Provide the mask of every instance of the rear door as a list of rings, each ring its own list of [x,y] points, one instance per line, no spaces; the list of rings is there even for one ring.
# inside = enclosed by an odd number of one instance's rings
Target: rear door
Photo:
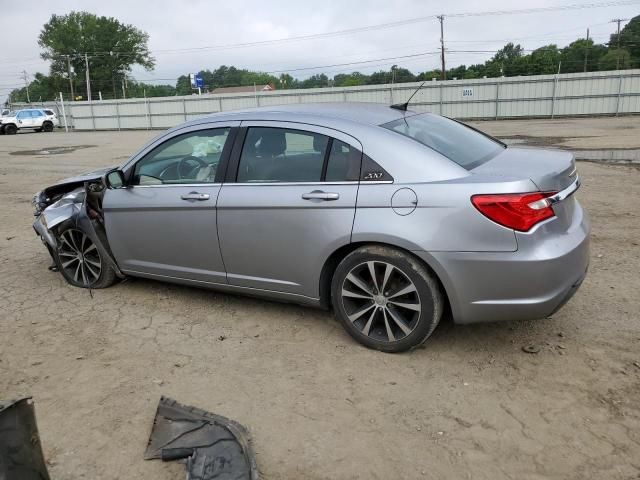
[[[103,204],[108,242],[122,272],[147,276],[176,278],[209,283],[226,283],[226,275],[219,248],[216,221],[216,204],[221,184],[222,169],[229,155],[237,129],[233,128],[238,122],[215,126],[200,126],[176,132],[160,141],[124,170],[130,182],[127,188],[106,190]]]
[[[286,122],[257,122],[242,122],[242,127],[218,201],[218,227],[222,254],[226,268],[228,282],[232,285],[297,294],[315,298],[319,296],[319,277],[323,263],[335,249],[350,242],[358,188],[362,147],[357,140],[345,134],[326,128]]]
[[[45,116],[43,112],[37,110],[33,110],[29,113],[31,113],[31,126],[34,128],[38,128],[42,127],[42,125],[45,119]]]

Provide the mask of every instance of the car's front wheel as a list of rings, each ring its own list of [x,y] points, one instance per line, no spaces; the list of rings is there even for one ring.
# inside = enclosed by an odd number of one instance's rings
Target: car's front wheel
[[[5,126],[4,129],[5,134],[10,135],[16,134],[18,129],[17,128],[16,126],[12,124],[9,124]]]
[[[112,267],[106,263],[98,248],[88,235],[75,227],[70,227],[58,232],[58,246],[55,252],[55,259],[58,269],[66,280],[73,286],[96,289],[105,288],[113,284],[116,280],[116,274]]]
[[[442,315],[444,302],[439,282],[429,270],[415,258],[399,250],[384,246],[372,245],[359,248],[344,258],[337,268],[332,281],[332,303],[336,315],[351,336],[367,347],[387,352],[401,352],[415,347],[423,343],[435,329]]]

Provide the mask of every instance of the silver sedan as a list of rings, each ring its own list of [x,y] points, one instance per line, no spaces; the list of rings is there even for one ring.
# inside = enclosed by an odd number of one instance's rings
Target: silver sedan
[[[128,275],[260,296],[308,305],[331,307],[349,334],[368,347],[390,352],[406,350],[425,342],[447,310],[456,323],[543,318],[566,303],[585,277],[588,264],[589,220],[573,194],[580,184],[571,152],[512,148],[455,120],[373,104],[342,104],[294,105],[215,114],[177,126],[155,138],[122,165],[68,179],[37,193],[35,227],[66,281],[81,288],[103,288]]]

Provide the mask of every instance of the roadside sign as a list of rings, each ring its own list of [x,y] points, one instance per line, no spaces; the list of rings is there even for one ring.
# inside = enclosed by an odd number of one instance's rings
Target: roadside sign
[[[195,89],[204,87],[204,81],[202,77],[198,75],[194,74],[190,74],[189,76],[190,78],[191,88]]]

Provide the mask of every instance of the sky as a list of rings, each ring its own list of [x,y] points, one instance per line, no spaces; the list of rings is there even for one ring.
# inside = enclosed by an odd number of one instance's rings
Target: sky
[[[135,66],[132,77],[145,82],[174,84],[178,76],[224,65],[271,72],[298,69],[291,74],[302,79],[317,73],[335,74],[356,71],[366,73],[389,68],[394,64],[418,72],[439,68],[440,28],[435,15],[444,14],[445,45],[447,49],[447,68],[464,64],[482,63],[493,55],[487,51],[495,51],[511,40],[530,50],[553,42],[563,47],[576,38],[585,36],[587,27],[596,42],[605,42],[615,30],[614,18],[629,18],[640,14],[640,0],[634,4],[530,13],[475,16],[446,16],[458,13],[553,7],[580,4],[605,3],[601,0],[527,0],[516,2],[504,0],[451,0],[447,2],[420,0],[324,0],[320,2],[297,0],[237,0],[233,1],[177,0],[136,1],[132,0],[43,0],[37,3],[0,0],[1,25],[5,47],[0,50],[0,103],[4,101],[10,89],[24,85],[21,71],[26,71],[29,79],[37,72],[47,73],[49,64],[39,59],[40,49],[36,41],[43,24],[54,14],[62,15],[75,10],[113,17],[144,30],[150,35],[149,46],[156,60],[156,69],[149,72]],[[289,41],[238,48],[205,48],[296,37],[384,24],[393,22],[403,22],[396,26],[312,39]],[[372,62],[331,67],[326,66],[368,60]]]

